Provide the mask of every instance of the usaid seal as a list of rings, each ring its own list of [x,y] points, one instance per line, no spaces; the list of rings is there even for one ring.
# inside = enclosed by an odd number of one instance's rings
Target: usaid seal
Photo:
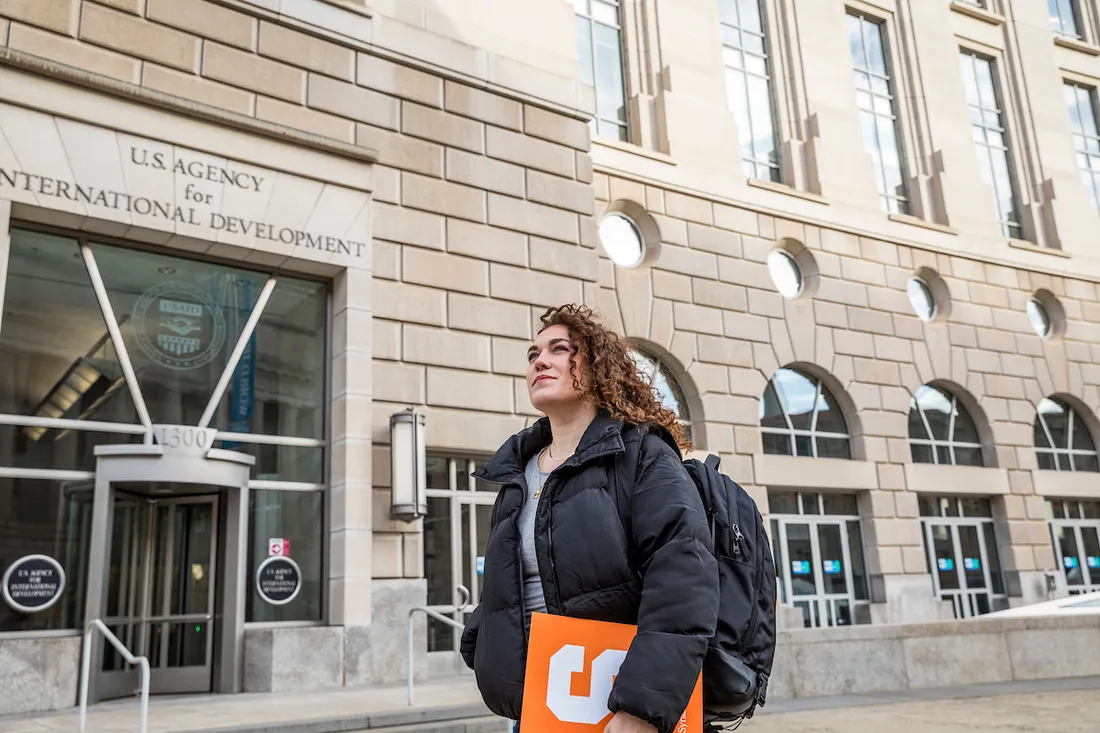
[[[182,370],[194,369],[209,363],[221,350],[225,342],[226,328],[222,310],[210,295],[197,286],[184,282],[174,282],[157,285],[143,293],[134,306],[132,315],[134,332],[141,349],[154,361],[171,369]]]
[[[302,588],[302,577],[300,569],[296,562],[287,556],[274,555],[269,557],[259,565],[256,575],[256,585],[257,591],[261,598],[272,605],[285,605],[294,599]]]
[[[0,593],[7,604],[16,611],[27,614],[44,611],[52,606],[60,599],[65,587],[65,574],[61,565],[52,557],[37,554],[25,556],[17,560],[6,570],[0,583]]]

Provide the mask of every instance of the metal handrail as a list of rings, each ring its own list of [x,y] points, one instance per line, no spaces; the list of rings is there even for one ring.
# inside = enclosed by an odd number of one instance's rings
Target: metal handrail
[[[84,644],[82,654],[82,667],[80,697],[79,732],[84,733],[86,722],[88,688],[90,672],[91,648],[94,630],[99,630],[121,656],[131,665],[141,666],[141,685],[140,722],[139,733],[147,733],[150,668],[148,660],[145,656],[135,657],[107,627],[100,619],[94,619],[88,622],[84,636]]]
[[[427,616],[460,630],[464,628],[464,624],[447,617],[435,610],[424,607],[415,607],[409,610],[407,621],[407,649],[408,653],[407,684],[408,705],[412,707],[414,696],[414,640],[413,617],[418,612],[422,612]],[[451,612],[457,613],[463,611],[470,605],[471,597],[470,591],[464,585],[458,585],[457,589],[463,597],[461,605],[451,607]]]

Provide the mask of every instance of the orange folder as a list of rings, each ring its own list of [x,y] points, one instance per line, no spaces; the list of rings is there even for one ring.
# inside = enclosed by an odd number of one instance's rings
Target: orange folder
[[[637,630],[637,626],[617,624],[537,613],[532,616],[530,644],[528,652],[520,729],[525,733],[601,733],[612,718],[607,703],[615,677]],[[675,733],[703,733],[701,674],[688,704]]]

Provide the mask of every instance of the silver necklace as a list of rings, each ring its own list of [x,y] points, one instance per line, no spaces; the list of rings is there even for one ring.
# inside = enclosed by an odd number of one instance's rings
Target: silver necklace
[[[536,464],[538,471],[538,487],[533,498],[538,499],[542,492],[544,484],[542,465],[542,461],[543,455],[550,455],[551,460],[555,460],[550,450],[550,446],[548,445],[540,452]]]

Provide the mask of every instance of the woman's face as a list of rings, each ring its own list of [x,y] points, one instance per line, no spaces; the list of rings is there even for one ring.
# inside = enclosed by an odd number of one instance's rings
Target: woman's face
[[[530,400],[534,407],[545,414],[558,409],[572,407],[582,402],[584,395],[574,387],[571,364],[576,363],[576,375],[582,386],[587,382],[587,370],[582,358],[577,355],[577,350],[565,325],[555,325],[546,328],[538,335],[528,351],[527,382]]]

